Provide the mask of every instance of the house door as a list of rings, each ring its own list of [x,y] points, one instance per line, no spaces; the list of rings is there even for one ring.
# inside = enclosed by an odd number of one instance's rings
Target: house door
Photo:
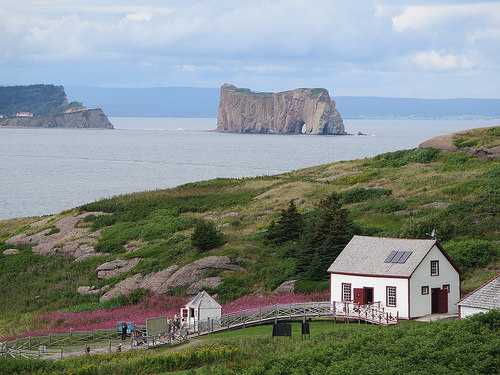
[[[448,294],[447,290],[439,288],[432,288],[431,293],[431,313],[447,313],[448,311]]]
[[[364,304],[373,304],[374,300],[374,292],[373,288],[369,287],[364,287]]]
[[[448,311],[448,291],[445,289],[441,289],[440,292],[440,309],[441,313],[447,313]]]
[[[360,304],[360,305],[364,304],[365,297],[364,296],[364,288],[354,288],[354,303],[356,304]]]
[[[440,288],[432,288],[431,291],[431,314],[440,313]]]

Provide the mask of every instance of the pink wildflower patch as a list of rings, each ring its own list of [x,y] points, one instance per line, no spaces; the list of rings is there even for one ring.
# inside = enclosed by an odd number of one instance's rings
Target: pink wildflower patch
[[[35,326],[44,327],[40,329],[26,332],[20,336],[33,336],[46,335],[50,333],[80,332],[88,332],[100,329],[114,329],[119,321],[132,322],[137,325],[143,325],[148,318],[163,316],[173,318],[186,303],[187,298],[159,295],[153,295],[138,304],[109,309],[100,309],[92,311],[74,312],[60,311],[50,312],[39,316],[35,322]],[[245,296],[223,305],[223,313],[233,313],[238,311],[281,304],[287,304],[317,301],[327,301],[330,294],[326,291],[317,293],[306,294],[292,293],[288,294],[254,295]]]

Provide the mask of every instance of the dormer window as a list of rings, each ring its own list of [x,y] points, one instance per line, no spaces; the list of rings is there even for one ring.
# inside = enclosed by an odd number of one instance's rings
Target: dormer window
[[[439,274],[439,261],[437,260],[431,260],[430,264],[430,268],[431,276],[438,276]]]

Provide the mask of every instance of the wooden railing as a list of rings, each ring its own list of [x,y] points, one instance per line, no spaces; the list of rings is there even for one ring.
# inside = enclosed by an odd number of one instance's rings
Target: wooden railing
[[[254,325],[276,320],[323,317],[361,320],[375,324],[386,325],[398,324],[399,317],[386,312],[384,308],[380,302],[367,305],[359,305],[352,302],[308,302],[306,303],[282,304],[269,306],[239,311],[225,314],[219,319],[207,319],[189,327],[188,330],[193,334],[204,334],[227,329]]]

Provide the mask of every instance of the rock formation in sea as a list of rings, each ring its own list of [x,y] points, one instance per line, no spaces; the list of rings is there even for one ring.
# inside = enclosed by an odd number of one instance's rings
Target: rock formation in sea
[[[59,128],[94,128],[113,129],[113,126],[101,108],[91,109],[87,109],[81,102],[69,102],[63,86],[47,85],[30,85],[28,86],[12,86],[0,87],[0,127]]]
[[[16,117],[0,118],[0,127],[33,128],[90,128],[113,129],[113,126],[107,117],[101,109],[82,109],[77,111],[61,113],[52,115],[44,116],[22,117]]]
[[[320,88],[302,88],[276,93],[253,92],[249,89],[239,88],[230,84],[225,84],[221,87],[217,126],[217,131],[224,132],[249,133],[303,134],[330,135],[345,135],[343,120],[327,90]]]

